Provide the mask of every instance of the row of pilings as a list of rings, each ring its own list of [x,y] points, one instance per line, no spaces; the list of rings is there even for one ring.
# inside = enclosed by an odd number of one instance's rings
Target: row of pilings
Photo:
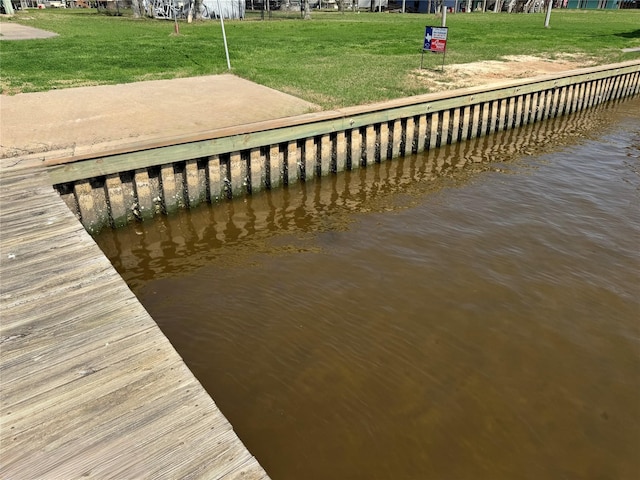
[[[50,178],[63,199],[89,232],[96,232],[107,226],[116,227],[209,202],[213,203],[344,171],[362,168],[408,154],[417,153],[580,111],[609,101],[637,95],[640,91],[640,60],[621,64],[595,67],[530,79],[506,82],[494,85],[419,96],[372,105],[304,115],[214,131],[192,137],[171,138],[92,156],[59,159],[49,169]]]

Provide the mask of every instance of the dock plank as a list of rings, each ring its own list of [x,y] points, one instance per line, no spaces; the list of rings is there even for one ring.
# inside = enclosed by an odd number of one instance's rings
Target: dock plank
[[[0,478],[174,478],[265,479],[269,477],[234,432],[232,427],[124,282],[52,187],[45,172],[32,169],[4,169],[0,175],[0,376]]]

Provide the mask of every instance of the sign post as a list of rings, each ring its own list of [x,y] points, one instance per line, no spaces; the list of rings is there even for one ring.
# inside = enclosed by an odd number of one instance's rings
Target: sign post
[[[448,27],[442,27],[426,26],[422,53],[421,66],[421,70],[423,66],[424,52],[427,51],[434,53],[443,53],[442,71],[444,67],[448,31]]]

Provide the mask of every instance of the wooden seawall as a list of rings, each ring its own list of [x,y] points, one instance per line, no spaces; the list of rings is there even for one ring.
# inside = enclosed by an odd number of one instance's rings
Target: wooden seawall
[[[0,266],[2,289],[0,296],[0,479],[159,478],[264,479],[268,476],[235,434],[230,424],[90,237],[52,187],[45,170],[4,168],[0,176],[0,233],[1,237]]]
[[[237,197],[339,171],[355,169],[411,153],[415,153],[575,112],[611,100],[635,95],[640,92],[640,60],[626,63],[589,68],[529,79],[504,82],[500,84],[408,98],[378,104],[304,115],[208,132],[200,135],[169,138],[90,156],[60,158],[46,162],[53,183],[66,203],[89,231],[96,231],[106,226],[118,226],[134,221],[220,199]]]

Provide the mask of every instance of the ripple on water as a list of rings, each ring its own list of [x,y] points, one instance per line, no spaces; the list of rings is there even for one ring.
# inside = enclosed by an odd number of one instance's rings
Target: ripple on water
[[[477,478],[634,478],[640,469],[640,361],[640,291],[640,116],[639,98],[509,132],[254,197],[143,224],[135,234],[128,229],[100,234],[97,240],[221,408],[243,440],[274,479]]]

